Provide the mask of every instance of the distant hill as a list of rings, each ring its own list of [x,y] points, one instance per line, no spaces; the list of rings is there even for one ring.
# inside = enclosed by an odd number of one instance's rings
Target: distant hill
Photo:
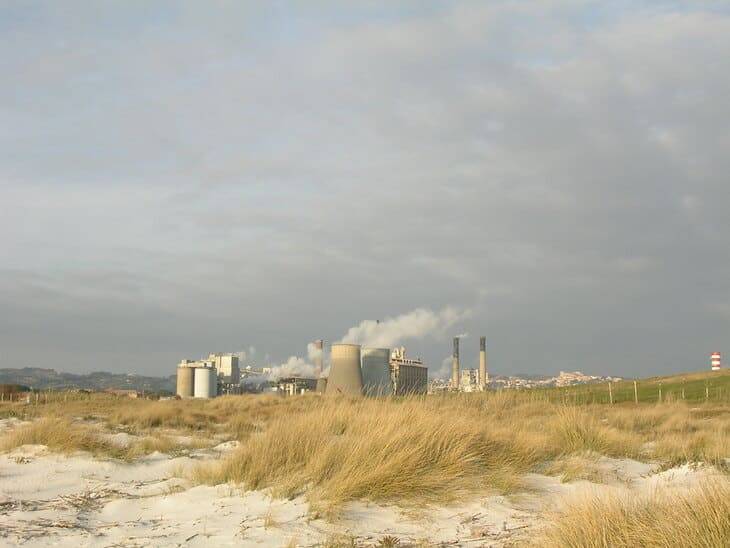
[[[149,392],[175,392],[175,376],[165,377],[153,377],[129,374],[121,374],[105,372],[94,372],[87,374],[77,374],[58,372],[54,369],[34,368],[28,367],[26,368],[0,368],[0,384],[15,384],[27,386],[36,389],[60,389],[75,388],[95,390],[104,390],[108,388],[121,389],[131,389]]]

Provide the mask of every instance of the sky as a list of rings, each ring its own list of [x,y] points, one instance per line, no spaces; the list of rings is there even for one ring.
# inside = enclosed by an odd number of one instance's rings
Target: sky
[[[246,350],[251,364],[284,363],[291,356],[306,356],[310,340],[350,341],[378,320],[397,331],[375,337],[380,344],[404,345],[440,375],[454,335],[462,335],[462,364],[476,365],[479,335],[485,335],[493,374],[555,374],[561,369],[636,377],[708,368],[711,351],[730,352],[730,1],[653,2],[549,1],[170,2],[0,0],[0,367],[47,367],[70,372],[109,371],[168,376],[180,359]]]

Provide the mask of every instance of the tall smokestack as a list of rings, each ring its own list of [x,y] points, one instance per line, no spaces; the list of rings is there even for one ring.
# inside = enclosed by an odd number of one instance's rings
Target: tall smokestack
[[[479,380],[480,390],[485,391],[487,387],[488,383],[487,361],[486,356],[486,337],[482,336],[480,338],[479,370]]]
[[[323,346],[324,341],[320,339],[314,342],[315,348],[317,351],[315,358],[315,373],[317,378],[321,377],[323,368]]]
[[[451,378],[452,387],[456,390],[459,386],[460,376],[459,353],[459,338],[454,336],[453,343],[453,349],[452,372],[452,380]]]

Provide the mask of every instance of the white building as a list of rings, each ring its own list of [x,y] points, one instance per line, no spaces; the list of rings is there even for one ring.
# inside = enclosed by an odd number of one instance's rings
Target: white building
[[[479,390],[479,382],[478,384],[479,370],[477,369],[465,369],[461,371],[460,386],[460,390],[463,392],[475,392]]]
[[[207,361],[212,361],[219,377],[229,383],[238,384],[240,381],[239,358],[233,354],[229,354],[214,353],[210,354]]]

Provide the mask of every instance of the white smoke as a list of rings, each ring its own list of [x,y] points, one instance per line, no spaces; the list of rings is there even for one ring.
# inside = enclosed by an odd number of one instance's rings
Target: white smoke
[[[290,356],[287,361],[279,365],[271,367],[271,371],[269,378],[273,380],[284,377],[317,377],[317,372],[315,364],[318,357],[322,355],[322,350],[317,348],[314,343],[309,343],[307,347],[307,352],[308,358],[306,359],[296,356]]]
[[[407,313],[381,321],[365,320],[358,325],[349,329],[340,342],[379,348],[391,348],[396,346],[406,339],[423,339],[430,336],[443,336],[447,330],[457,323],[471,316],[472,311],[449,306],[438,312],[424,308],[419,308]]]
[[[440,368],[433,375],[433,377],[443,379],[449,378],[451,377],[453,361],[453,356],[450,355],[443,359]]]

